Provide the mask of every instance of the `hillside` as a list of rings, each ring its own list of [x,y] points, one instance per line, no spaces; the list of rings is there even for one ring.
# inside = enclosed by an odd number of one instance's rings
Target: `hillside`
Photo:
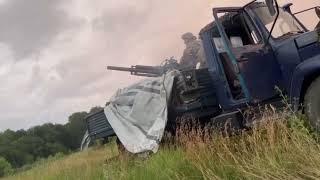
[[[92,149],[86,152],[76,153],[65,157],[49,160],[33,165],[32,169],[28,170],[29,171],[19,173],[11,177],[3,178],[6,179],[22,179],[26,180],[43,179],[73,179],[77,180],[84,179],[82,180],[93,179],[103,179],[104,175],[104,165],[105,159],[112,157],[112,153],[109,148],[99,148],[97,149]]]
[[[60,159],[52,160],[35,165],[31,170],[17,174],[7,179],[86,179],[203,179],[320,179],[320,146],[317,141],[316,135],[310,133],[308,129],[304,127],[301,119],[286,113],[277,114],[270,112],[265,114],[263,124],[258,125],[250,131],[243,132],[238,135],[232,136],[225,136],[220,133],[211,133],[210,131],[197,129],[191,129],[187,126],[181,127],[178,131],[177,137],[173,142],[163,145],[158,153],[145,160],[138,157],[125,154],[119,155],[114,144],[110,144],[104,147],[96,147],[86,152],[76,153]]]
[[[49,123],[33,127],[26,130],[21,129],[16,131],[8,130],[0,133],[0,177],[8,173],[3,172],[4,166],[8,166],[8,171],[15,171],[30,165],[36,162],[56,155],[57,154],[69,154],[78,150],[86,128],[85,117],[89,114],[100,110],[102,107],[94,107],[88,112],[77,112],[70,115],[66,124],[53,124]]]

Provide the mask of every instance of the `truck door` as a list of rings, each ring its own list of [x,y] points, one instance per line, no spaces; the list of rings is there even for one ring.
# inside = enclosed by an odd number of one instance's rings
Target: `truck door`
[[[238,36],[234,37],[230,36],[230,39],[232,47],[231,48],[238,62],[239,68],[247,85],[250,94],[253,101],[258,102],[266,100],[275,97],[279,93],[276,89],[276,87],[280,87],[281,77],[281,71],[277,61],[274,55],[272,48],[264,42],[261,33],[259,32],[254,24],[246,13],[247,12],[242,12],[239,18],[239,31]]]
[[[231,59],[235,57],[237,62],[238,67],[245,84],[251,100],[256,103],[276,97],[279,93],[275,88],[280,87],[281,75],[280,67],[275,58],[273,51],[264,41],[261,34],[245,11],[242,10],[237,13],[228,13],[228,18],[221,23],[225,35],[228,39],[228,44],[234,57],[230,57],[230,55],[225,54],[222,59],[222,63],[224,67],[225,73],[231,90],[237,86],[237,79],[231,77],[236,77],[235,74],[234,69],[230,63]],[[234,99],[237,95],[233,93]],[[233,70],[233,72],[229,70]]]
[[[276,87],[280,87],[280,80],[281,74],[279,67],[271,49],[262,45],[258,44],[256,45],[247,45],[242,47],[234,48],[233,47],[233,51],[237,59],[240,71],[244,78],[248,89],[252,99],[257,102],[269,99],[276,96],[279,92],[276,91]]]

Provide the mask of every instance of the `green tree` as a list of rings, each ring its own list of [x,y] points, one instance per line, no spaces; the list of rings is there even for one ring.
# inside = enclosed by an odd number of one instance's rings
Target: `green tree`
[[[74,151],[79,149],[82,138],[86,130],[86,126],[85,117],[89,114],[97,112],[104,109],[100,107],[94,107],[88,112],[80,112],[74,113],[68,118],[68,123],[64,125],[48,123],[40,126],[36,126],[31,128],[27,130],[19,130],[17,131],[7,130],[3,132],[0,132],[0,155],[14,168],[19,168],[27,164],[30,164],[40,159],[47,158],[54,155],[58,153],[66,153]]]
[[[24,151],[13,145],[8,145],[4,146],[0,146],[0,152],[1,156],[5,158],[14,168],[17,168],[29,163],[32,163],[34,159],[33,155],[30,154]]]
[[[91,108],[91,111],[90,109],[89,114],[97,113],[98,112],[104,109],[104,108],[98,106],[96,107]]]
[[[0,157],[0,177],[6,176],[12,174],[13,172],[12,166],[11,165],[7,160],[2,157]]]
[[[81,145],[81,141],[86,129],[85,118],[88,114],[87,112],[77,112],[79,113],[75,113],[70,116],[69,119],[68,123],[66,125],[67,130],[70,135],[69,137],[68,137],[70,141],[69,148],[73,150],[79,149],[80,145]]]

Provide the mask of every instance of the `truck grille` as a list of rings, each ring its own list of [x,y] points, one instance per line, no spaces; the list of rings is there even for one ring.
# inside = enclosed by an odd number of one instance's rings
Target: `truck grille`
[[[112,128],[105,115],[104,110],[102,110],[94,114],[92,114],[86,117],[87,128],[90,136],[92,140],[103,138],[104,138],[115,135],[114,131]]]

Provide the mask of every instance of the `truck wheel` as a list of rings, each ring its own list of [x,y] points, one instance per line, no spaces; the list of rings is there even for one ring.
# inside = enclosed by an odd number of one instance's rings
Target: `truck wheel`
[[[319,77],[311,84],[307,91],[305,96],[304,101],[305,112],[309,121],[310,126],[316,130],[316,131],[320,131],[320,77]]]

